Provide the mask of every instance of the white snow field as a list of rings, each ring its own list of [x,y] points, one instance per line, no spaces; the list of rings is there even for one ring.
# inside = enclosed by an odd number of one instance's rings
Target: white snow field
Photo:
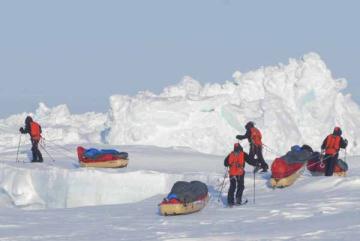
[[[116,146],[117,149],[130,151],[130,163],[127,169],[88,169],[78,168],[78,163],[70,158],[70,153],[66,156],[54,153],[55,163],[48,158],[43,164],[15,163],[16,147],[0,155],[1,160],[5,160],[0,165],[0,240],[22,241],[35,240],[222,240],[355,240],[360,234],[360,165],[359,158],[353,157],[348,159],[350,170],[347,177],[312,177],[306,171],[293,186],[283,189],[272,190],[268,185],[269,174],[256,175],[256,201],[253,205],[253,178],[250,166],[247,166],[245,197],[250,200],[247,205],[230,209],[225,207],[226,193],[228,186],[227,181],[222,197],[222,201],[218,202],[218,193],[224,172],[222,156],[204,154],[181,148],[163,148],[147,146]],[[209,203],[201,212],[182,216],[165,217],[158,214],[158,205],[169,191],[173,183],[179,180],[200,180],[207,183],[211,196]],[[21,159],[26,158],[25,150],[31,146],[23,146],[20,155]],[[67,145],[66,148],[75,150],[75,146]],[[51,151],[50,144],[47,149]]]
[[[233,80],[222,84],[207,84],[203,85],[187,76],[180,84],[166,88],[158,95],[145,91],[133,97],[125,96],[110,96],[110,111],[102,113],[71,114],[66,104],[51,108],[42,103],[34,113],[23,113],[0,120],[0,241],[56,240],[182,240],[357,240],[360,235],[360,151],[360,114],[358,106],[349,96],[340,92],[347,86],[344,79],[334,79],[324,63],[316,53],[309,53],[299,60],[290,59],[289,64],[263,68],[244,74],[236,72]],[[246,169],[244,197],[250,199],[247,205],[230,209],[225,204],[228,180],[223,191],[222,200],[217,201],[224,174],[223,159],[231,151],[236,135],[245,131],[243,127],[248,120],[254,120],[263,133],[264,143],[272,149],[263,151],[269,165],[276,155],[284,154],[292,145],[306,143],[318,150],[324,137],[331,132],[335,125],[341,126],[345,137],[349,140],[347,159],[350,169],[345,177],[313,177],[306,171],[291,187],[272,190],[267,183],[271,174],[256,174],[256,203],[253,203],[253,178],[250,165]],[[209,203],[202,211],[190,215],[167,217],[159,215],[158,204],[167,195],[174,182],[180,180],[200,180],[208,185],[211,196]],[[75,149],[79,145],[86,147],[113,148],[130,153],[129,167],[121,169],[79,168]],[[18,133],[19,128],[29,114],[42,125],[47,153],[42,149],[45,163],[28,163],[31,158],[29,137]],[[347,155],[342,150],[341,157]],[[242,145],[247,149],[245,140]]]

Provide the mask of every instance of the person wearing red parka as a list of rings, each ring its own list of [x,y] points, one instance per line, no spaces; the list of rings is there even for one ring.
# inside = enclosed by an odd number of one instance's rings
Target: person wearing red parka
[[[339,154],[340,148],[346,148],[348,143],[348,141],[347,140],[342,138],[341,135],[342,135],[342,131],[340,127],[335,127],[332,134],[328,135],[324,140],[321,147],[322,153],[322,154],[325,153],[324,159],[325,161],[325,176],[332,176],[334,171],[335,164],[337,163]]]
[[[41,137],[42,129],[41,131],[41,126],[36,122],[29,116],[27,116],[25,120],[25,128],[21,127],[19,131],[23,134],[24,134],[28,133],[30,136],[32,145],[31,152],[32,150],[32,155],[33,157],[32,162],[43,162],[43,158],[41,153],[38,147]]]
[[[245,135],[237,135],[236,138],[240,140],[247,139],[248,139],[250,146],[249,155],[250,159],[257,160],[260,164],[258,165],[261,166],[262,172],[267,172],[267,171],[269,167],[267,163],[265,161],[262,152],[262,136],[260,131],[255,126],[254,122],[250,121],[245,126],[246,131]],[[258,159],[255,159],[255,154],[257,158]]]
[[[234,146],[234,150],[225,158],[224,162],[224,166],[228,168],[230,183],[230,187],[228,191],[228,195],[227,200],[229,206],[235,205],[234,198],[234,194],[236,189],[236,204],[241,206],[242,202],[242,196],[244,189],[245,162],[253,166],[256,166],[256,162],[249,158],[249,155],[245,152],[243,150],[242,146],[237,142]]]

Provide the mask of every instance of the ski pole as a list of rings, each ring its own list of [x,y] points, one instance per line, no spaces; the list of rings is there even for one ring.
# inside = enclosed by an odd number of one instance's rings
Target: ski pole
[[[253,173],[253,204],[255,204],[255,170]]]
[[[347,149],[345,147],[345,159],[344,157],[346,163],[347,161]]]
[[[20,132],[18,146],[17,151],[16,162],[19,162],[18,155],[19,155],[19,151],[21,142],[21,135],[22,135]]]
[[[52,160],[54,163],[55,161],[55,160],[44,147],[41,143],[39,143],[42,148]]]
[[[225,172],[221,187],[218,198],[218,202],[220,202],[221,197],[223,188],[224,188],[225,182],[225,180],[227,176],[227,169],[225,169]]]
[[[272,148],[271,148],[267,145],[263,143],[262,146],[266,148],[269,152],[274,154],[278,156],[281,156],[281,154],[277,151]]]

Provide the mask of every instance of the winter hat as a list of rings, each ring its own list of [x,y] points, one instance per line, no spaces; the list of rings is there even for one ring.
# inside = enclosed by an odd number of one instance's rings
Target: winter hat
[[[245,129],[249,129],[254,127],[255,123],[254,125],[254,122],[250,121],[245,125]]]
[[[335,127],[333,131],[333,135],[340,136],[342,135],[342,131],[340,127]]]
[[[25,120],[25,123],[26,125],[32,123],[30,122],[34,122],[33,121],[32,117],[28,116],[27,116]]]
[[[234,146],[234,152],[241,152],[243,149],[241,145],[239,144],[241,143],[235,143]]]

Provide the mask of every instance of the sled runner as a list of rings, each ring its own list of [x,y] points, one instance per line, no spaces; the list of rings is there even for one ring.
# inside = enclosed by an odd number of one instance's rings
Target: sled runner
[[[80,166],[83,167],[107,168],[119,168],[126,167],[128,164],[128,154],[125,152],[119,152],[115,150],[104,150],[90,149],[86,150],[86,149],[82,147],[78,147],[77,150],[79,161]]]

